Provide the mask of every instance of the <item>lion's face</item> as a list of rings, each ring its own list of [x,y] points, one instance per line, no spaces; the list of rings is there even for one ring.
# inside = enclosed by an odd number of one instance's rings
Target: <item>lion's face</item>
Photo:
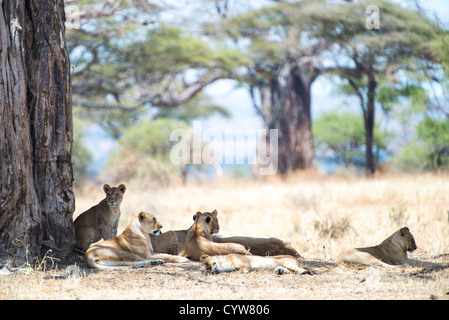
[[[217,256],[211,256],[203,255],[200,257],[200,261],[204,263],[205,265],[206,272],[217,273],[219,273],[219,270],[216,259]]]
[[[140,224],[139,227],[142,231],[143,233],[148,234],[153,234],[157,235],[161,233],[161,228],[163,227],[157,220],[155,216],[150,214],[146,212],[140,212],[138,215],[138,219]]]
[[[220,228],[218,218],[218,213],[215,209],[212,213],[208,212],[200,213],[202,212],[197,212],[197,214],[193,217],[194,221],[199,217],[201,217],[201,221],[210,233],[210,234],[214,234],[218,233]]]
[[[417,249],[417,248],[414,237],[413,236],[409,230],[408,227],[404,227],[399,230],[400,235],[402,240],[406,246],[407,251],[411,252]]]
[[[107,184],[106,183],[103,187],[104,191],[106,195],[106,201],[108,206],[111,207],[119,207],[123,199],[123,196],[126,190],[125,184],[121,184],[117,187],[111,187]]]

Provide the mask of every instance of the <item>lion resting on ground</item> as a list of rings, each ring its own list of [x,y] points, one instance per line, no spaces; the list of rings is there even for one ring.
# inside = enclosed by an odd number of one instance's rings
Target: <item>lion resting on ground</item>
[[[212,213],[204,212],[204,214],[208,214],[212,220],[212,241],[219,243],[235,243],[243,245],[246,249],[255,255],[265,256],[282,255],[290,255],[298,258],[302,258],[297,251],[287,243],[277,238],[258,238],[237,236],[227,237],[222,237],[214,234],[218,233],[220,228],[218,218],[218,213],[216,209]],[[185,243],[188,232],[192,229],[193,225],[188,230],[175,230],[176,237],[169,233],[163,233],[157,236],[152,236],[152,241],[155,252],[178,254],[181,249],[185,246]],[[194,222],[197,216],[198,215],[193,215]]]
[[[116,236],[120,217],[120,207],[126,188],[124,184],[121,184],[117,187],[110,187],[107,183],[102,187],[107,197],[96,205],[79,215],[74,222],[76,242],[73,250],[84,253],[91,244],[102,239],[106,240]]]
[[[301,258],[300,254],[289,244],[279,239],[273,237],[267,238],[260,238],[237,236],[226,237],[222,237],[217,235],[213,235],[212,238],[213,241],[219,243],[228,242],[241,244],[249,251],[254,255],[263,256],[268,256],[289,255],[297,258]]]
[[[85,256],[85,260],[90,267],[99,269],[111,267],[124,266],[142,266],[160,264],[165,262],[180,263],[188,262],[187,258],[165,254],[154,254],[150,234],[159,233],[162,227],[154,216],[145,212],[139,212],[131,221],[125,230],[118,236],[95,244],[88,249]]]
[[[408,262],[407,251],[411,252],[417,248],[414,238],[407,227],[403,227],[384,240],[381,244],[370,247],[347,249],[342,251],[337,258],[337,262],[351,263],[355,264],[388,266],[405,264]]]
[[[170,231],[163,233],[159,235],[153,235],[151,236],[153,247],[155,252],[174,254],[177,255],[183,249],[185,245],[188,232],[192,229],[195,224],[195,221],[191,227],[185,230],[178,230]],[[218,218],[218,213],[216,209],[212,213],[204,212],[204,214],[210,217],[211,221],[210,223],[211,227],[211,234],[218,233],[220,228]],[[197,217],[197,213],[193,217],[194,222]]]
[[[230,255],[218,256],[210,256],[204,255],[199,259],[206,264],[206,270],[215,273],[237,271],[239,270],[245,273],[248,273],[253,270],[274,270],[279,274],[283,274],[292,272],[300,274],[310,273],[309,271],[301,267],[297,259],[289,255],[269,256],[242,255],[238,254],[228,254]]]
[[[194,225],[188,233],[185,245],[179,254],[181,256],[187,257],[193,260],[200,260],[200,257],[205,254],[210,256],[217,255],[224,255],[232,253],[246,254],[250,254],[243,245],[232,243],[216,243],[212,241],[212,232],[214,229],[213,220],[210,216],[210,213],[205,213],[197,212]],[[212,213],[212,215],[216,214],[216,210]]]

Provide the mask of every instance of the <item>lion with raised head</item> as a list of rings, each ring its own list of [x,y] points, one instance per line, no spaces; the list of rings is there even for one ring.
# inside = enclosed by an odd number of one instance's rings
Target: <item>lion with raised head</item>
[[[271,237],[269,238],[260,238],[239,236],[223,237],[217,235],[220,229],[217,210],[215,210],[211,213],[203,212],[211,218],[212,231],[211,232],[213,242],[222,243],[235,243],[243,245],[244,247],[254,255],[266,256],[283,255],[290,255],[297,258],[301,258],[300,254],[289,244],[279,239]],[[152,236],[152,241],[155,252],[178,254],[180,250],[184,247],[187,235],[192,228],[194,224],[191,227],[185,230],[174,230],[176,235],[167,232],[156,236]],[[194,222],[197,216],[198,215],[193,215]]]
[[[117,187],[110,187],[107,183],[103,187],[106,197],[97,204],[79,215],[74,222],[76,242],[74,248],[75,251],[84,253],[90,245],[102,239],[106,240],[116,236],[120,217],[120,207],[126,188],[125,184],[121,184]]]
[[[191,227],[185,230],[175,230],[162,233],[159,235],[151,235],[152,242],[155,253],[156,252],[173,254],[177,255],[185,245],[186,240],[188,232],[192,229],[195,224],[195,221],[197,217],[197,213],[193,217],[194,222]],[[208,212],[204,212],[204,214],[210,217],[211,221],[210,223],[211,227],[211,234],[218,233],[220,228],[218,218],[218,213],[216,209],[212,213]]]
[[[90,267],[99,269],[122,266],[142,266],[160,264],[165,262],[172,263],[184,263],[190,261],[183,257],[174,255],[154,253],[151,241],[150,234],[155,234],[160,232],[162,225],[157,221],[156,217],[146,212],[139,212],[131,221],[124,231],[118,236],[92,245],[86,252],[85,259],[87,263]]]
[[[310,271],[302,268],[298,260],[293,257],[288,255],[270,256],[242,255],[240,254],[227,254],[229,255],[211,256],[203,255],[200,259],[206,266],[207,271],[217,274],[223,272],[242,271],[240,272],[248,273],[254,270],[273,270],[278,274],[283,274],[292,272],[299,274],[310,274]]]
[[[212,241],[212,233],[215,227],[213,223],[213,220],[210,215],[217,215],[217,211],[215,210],[211,213],[205,213],[197,212],[193,227],[188,232],[185,244],[179,255],[198,261],[202,255],[224,255],[232,253],[245,254],[252,254],[242,245],[234,243],[216,243]]]
[[[403,227],[391,235],[378,245],[369,247],[347,249],[342,251],[337,258],[337,262],[350,263],[354,264],[386,266],[407,264],[408,260],[407,252],[411,252],[417,249],[414,237],[409,230],[408,227]]]

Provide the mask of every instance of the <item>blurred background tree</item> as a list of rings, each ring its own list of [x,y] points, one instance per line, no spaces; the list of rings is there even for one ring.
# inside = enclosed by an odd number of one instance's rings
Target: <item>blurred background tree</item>
[[[337,164],[343,164],[346,169],[352,166],[363,169],[366,165],[364,156],[366,147],[365,142],[365,131],[362,118],[358,115],[354,113],[345,111],[329,111],[320,115],[313,123],[314,146],[317,151],[324,155],[330,150],[333,154],[325,158]],[[374,142],[373,140],[375,159],[378,163],[381,158],[381,154],[386,152],[387,147],[391,134],[385,130],[381,130],[376,124]]]
[[[449,115],[447,88],[449,37],[447,27],[435,17],[425,16],[418,1],[406,4],[390,1],[254,1],[226,0],[190,2],[182,1],[177,5],[161,1],[149,2],[141,0],[77,1],[69,1],[80,8],[81,28],[68,31],[67,42],[72,65],[74,120],[84,122],[74,128],[87,128],[86,123],[99,125],[118,145],[117,154],[109,164],[116,166],[130,154],[142,153],[158,163],[157,170],[183,175],[183,168],[173,168],[167,160],[167,128],[188,125],[193,119],[205,119],[216,114],[230,117],[229,110],[213,102],[203,91],[206,87],[222,79],[234,79],[247,90],[249,99],[265,128],[279,130],[279,174],[286,174],[296,170],[316,167],[315,149],[332,151],[343,166],[364,166],[368,175],[373,174],[380,161],[385,161],[402,170],[438,170],[445,167],[446,143],[444,124]],[[338,112],[339,104],[337,100],[332,112],[321,114],[312,122],[312,88],[325,76],[332,79],[332,86],[337,93],[357,98],[362,122],[355,120],[355,112]],[[378,17],[381,28],[368,29],[366,21]],[[366,11],[368,5],[376,5],[380,11],[380,17]],[[89,159],[85,152],[78,152],[86,161],[75,161],[84,166]],[[438,139],[428,136],[431,131],[438,131]],[[382,118],[385,123],[380,127],[378,121]]]
[[[310,43],[302,41],[303,30],[300,23],[301,17],[292,17],[292,11],[300,12],[307,1],[303,1],[293,4],[281,4],[261,8],[224,21],[218,26],[206,25],[206,29],[232,40],[239,49],[246,54],[251,62],[245,66],[246,70],[238,79],[248,90],[253,106],[263,121],[266,129],[277,129],[279,134],[278,149],[278,165],[279,173],[283,175],[298,169],[310,169],[314,167],[314,153],[311,126],[311,86],[320,73],[320,61],[315,57],[327,47],[324,42]]]
[[[435,80],[435,72],[445,55],[439,41],[439,36],[444,36],[448,32],[442,29],[425,17],[417,12],[410,11],[388,1],[357,1],[357,2],[338,5],[322,5],[315,3],[305,8],[301,13],[307,13],[308,20],[304,22],[308,27],[310,41],[320,41],[324,40],[332,45],[324,57],[331,60],[332,65],[328,69],[346,82],[352,93],[357,96],[362,110],[365,129],[366,169],[367,174],[373,174],[375,170],[375,164],[373,152],[373,144],[375,124],[375,115],[377,96],[380,84],[390,83],[401,84],[408,83],[412,78],[419,86]],[[381,12],[381,18],[377,17],[382,27],[372,29],[361,23],[361,17],[365,16],[366,9],[374,4]]]
[[[101,127],[111,139],[117,141],[120,147],[118,153],[110,163],[116,165],[118,161],[122,162],[121,168],[125,168],[124,163],[131,164],[126,158],[144,154],[151,159],[152,177],[157,176],[158,170],[163,177],[174,170],[166,157],[167,146],[165,142],[169,137],[169,128],[185,127],[188,122],[196,118],[209,117],[215,114],[229,116],[229,112],[221,106],[212,103],[206,95],[201,93],[203,88],[220,79],[233,77],[234,70],[244,63],[246,58],[236,50],[230,49],[217,42],[205,41],[182,30],[178,27],[164,23],[161,15],[168,6],[163,4],[159,5],[142,1],[71,1],[80,7],[81,28],[70,30],[66,36],[73,69],[72,75],[73,105],[76,111],[74,121],[84,123],[75,126],[76,129],[86,128],[88,123]],[[83,133],[79,132],[75,146],[75,177],[81,179],[86,172],[85,166],[91,157],[81,143]],[[136,171],[130,176],[135,176],[143,170],[135,165],[125,170],[129,175],[132,168]],[[140,135],[131,144],[129,136],[138,134],[141,129]],[[142,149],[142,145],[147,145],[150,149]],[[185,170],[181,168],[181,172],[185,176]],[[123,174],[116,174],[123,179]],[[136,144],[137,139],[142,142]]]
[[[447,170],[449,167],[449,119],[446,118],[438,120],[427,116],[418,124],[416,132],[411,142],[403,147],[399,151],[392,159],[392,164],[406,171],[424,171]]]

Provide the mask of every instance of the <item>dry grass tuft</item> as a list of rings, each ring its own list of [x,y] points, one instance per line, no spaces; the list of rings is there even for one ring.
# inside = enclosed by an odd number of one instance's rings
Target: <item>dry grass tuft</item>
[[[337,239],[343,237],[346,232],[351,228],[350,221],[348,217],[337,218],[333,217],[329,217],[325,219],[315,220],[314,225],[314,229],[318,232],[321,237],[328,238]]]

